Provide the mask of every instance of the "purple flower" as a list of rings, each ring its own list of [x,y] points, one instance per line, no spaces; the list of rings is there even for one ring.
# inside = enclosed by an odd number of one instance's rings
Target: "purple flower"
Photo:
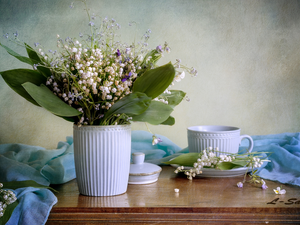
[[[128,72],[130,73],[128,75],[124,75],[126,76],[120,81],[124,82],[129,79],[132,74],[132,72]]]
[[[263,190],[267,189],[268,187],[264,182],[261,187]]]
[[[162,46],[160,45],[156,47],[156,49],[158,52],[162,52]]]
[[[118,48],[116,53],[118,57],[119,56],[121,55],[121,54]]]
[[[238,188],[242,188],[243,187],[243,183],[242,182],[238,182],[237,185]]]

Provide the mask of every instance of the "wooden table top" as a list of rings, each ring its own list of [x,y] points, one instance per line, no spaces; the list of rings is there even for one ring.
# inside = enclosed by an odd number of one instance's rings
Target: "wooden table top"
[[[186,224],[201,223],[205,224],[210,223],[232,224],[251,223],[280,224],[289,223],[300,224],[300,187],[291,185],[282,184],[266,180],[268,189],[263,190],[248,183],[244,184],[244,188],[238,188],[236,183],[243,180],[243,176],[227,178],[210,178],[198,177],[190,181],[182,174],[174,174],[174,168],[167,166],[163,166],[163,169],[157,182],[151,184],[137,185],[128,185],[128,191],[121,195],[109,197],[91,197],[80,195],[78,191],[77,184],[75,179],[65,184],[52,186],[60,192],[56,194],[58,202],[52,209],[48,219],[47,224],[91,224],[100,223],[109,224],[113,223],[126,224],[132,224],[136,223],[143,224],[167,224],[182,223]],[[286,195],[276,195],[273,190],[279,186],[286,190]],[[179,188],[179,193],[175,193],[174,188]]]

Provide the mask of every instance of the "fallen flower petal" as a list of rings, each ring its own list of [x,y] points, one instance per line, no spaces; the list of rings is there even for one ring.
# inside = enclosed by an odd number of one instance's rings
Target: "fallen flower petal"
[[[267,189],[268,187],[264,182],[261,187],[262,187],[263,190]]]
[[[237,187],[242,188],[243,187],[243,183],[242,182],[238,182],[237,185]]]
[[[277,194],[285,194],[286,192],[286,190],[284,189],[279,188],[281,187],[277,187],[277,189],[273,189],[276,195]]]

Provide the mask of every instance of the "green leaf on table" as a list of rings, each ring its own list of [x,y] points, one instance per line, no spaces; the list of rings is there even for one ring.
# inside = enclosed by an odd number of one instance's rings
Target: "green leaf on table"
[[[197,163],[197,158],[199,157],[199,153],[185,153],[187,154],[183,154],[167,162],[163,162],[166,164],[176,164],[182,166],[193,166],[196,161]]]
[[[30,58],[22,56],[14,51],[8,47],[0,43],[0,44],[8,53],[16,58],[22,62],[26,63],[32,66],[33,66],[34,63]]]
[[[173,110],[173,108],[166,104],[158,101],[151,101],[151,103],[147,110],[141,114],[140,115],[132,116],[132,120],[134,121],[147,122],[154,125],[158,125],[162,123],[168,119],[170,117],[169,116]]]
[[[27,180],[23,181],[16,181],[6,182],[2,182],[3,185],[3,189],[12,189],[14,190],[19,188],[28,187],[41,188],[45,188],[55,192],[57,192],[56,190],[48,186],[42,185],[32,180]]]
[[[146,95],[146,94],[138,92],[136,92],[128,95],[119,100],[109,109],[105,115],[104,120],[105,120],[116,114],[120,114],[124,113],[129,116],[133,116],[138,115],[144,112],[149,106],[151,102],[151,98]]]
[[[152,98],[152,99],[155,98],[164,92],[169,86],[172,82],[174,78],[175,74],[175,69],[171,63],[167,64],[147,71],[142,75],[135,80],[133,87],[133,92],[141,92]]]
[[[11,204],[6,207],[4,215],[1,217],[0,218],[0,225],[5,225],[7,223],[11,216],[14,210],[17,206],[19,203],[17,199],[15,202]]]
[[[247,161],[240,160],[242,161],[226,162],[222,162],[218,164],[218,168],[221,170],[227,170],[243,167],[247,165]]]
[[[167,98],[168,101],[168,105],[174,108],[177,105],[182,101],[186,94],[186,93],[180,90],[170,90],[171,94],[164,93],[160,95],[160,97]]]
[[[26,83],[22,85],[25,89],[38,104],[55,115],[63,117],[70,117],[77,116],[81,114],[81,112],[80,112],[74,108],[73,108],[64,102],[58,97],[51,92],[45,85],[37,86],[36,85],[29,82],[26,82]]]
[[[38,71],[27,69],[13,69],[15,70],[11,70],[0,72],[4,80],[8,85],[11,88],[17,93],[23,97],[27,100],[36,105],[39,106],[39,105],[28,93],[24,88],[22,85],[23,84],[27,82],[29,82],[33,84],[38,85],[42,84],[46,82],[46,78],[40,73]]]

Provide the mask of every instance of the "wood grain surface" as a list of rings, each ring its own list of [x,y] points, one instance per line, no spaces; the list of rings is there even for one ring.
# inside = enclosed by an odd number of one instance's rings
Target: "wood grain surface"
[[[217,224],[282,224],[289,223],[300,224],[300,187],[296,186],[282,184],[266,180],[267,184],[269,188],[265,190],[247,183],[241,189],[236,186],[237,182],[242,181],[244,176],[228,178],[206,178],[200,177],[196,178],[191,181],[181,174],[174,174],[174,168],[168,166],[164,166],[158,181],[152,184],[140,185],[129,185],[127,192],[119,196],[107,197],[92,197],[80,195],[78,191],[77,184],[75,179],[65,184],[53,186],[60,193],[56,194],[59,202],[52,209],[48,219],[47,224],[110,224],[114,223],[119,224]],[[272,190],[280,186],[288,192],[284,195],[276,195]],[[175,193],[174,188],[179,188],[179,193]]]

